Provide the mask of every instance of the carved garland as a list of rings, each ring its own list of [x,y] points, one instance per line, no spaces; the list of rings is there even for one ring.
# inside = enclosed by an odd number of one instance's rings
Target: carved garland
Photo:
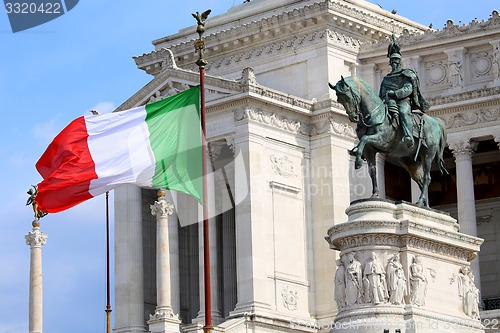
[[[237,122],[242,121],[246,119],[277,128],[295,134],[300,134],[306,136],[315,136],[325,134],[332,134],[341,137],[351,139],[357,138],[355,131],[350,124],[337,122],[331,117],[327,118],[313,124],[309,124],[295,119],[293,120],[283,116],[278,116],[276,113],[264,111],[260,109],[244,108],[234,110],[234,121]]]

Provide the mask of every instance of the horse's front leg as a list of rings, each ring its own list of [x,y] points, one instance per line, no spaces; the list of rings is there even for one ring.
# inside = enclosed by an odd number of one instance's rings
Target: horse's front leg
[[[428,190],[431,180],[431,174],[430,176],[431,166],[433,156],[428,152],[425,157],[424,161],[423,162],[423,185],[421,190],[421,194],[418,201],[417,200],[417,205],[422,206],[429,207],[429,203]]]
[[[371,178],[372,184],[372,194],[371,198],[379,198],[379,193],[377,177],[376,160],[375,156],[377,152],[375,152],[370,149],[369,149],[365,151],[365,156],[368,164],[369,174]]]
[[[355,169],[357,170],[361,168],[362,164],[362,159],[364,148],[368,139],[368,137],[369,136],[365,135],[361,137],[358,145],[357,146],[357,151],[355,152],[356,156],[355,163]]]
[[[357,147],[355,163],[355,168],[356,170],[362,167],[362,159],[364,151],[365,145],[368,143],[376,143],[378,139],[379,141],[379,136],[375,134],[371,135],[365,135],[361,137],[359,143]]]

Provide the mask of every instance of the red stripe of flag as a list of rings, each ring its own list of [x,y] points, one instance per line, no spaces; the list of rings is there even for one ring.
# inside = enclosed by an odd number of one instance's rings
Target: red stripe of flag
[[[55,213],[65,210],[93,197],[89,192],[90,181],[98,177],[95,171],[95,164],[90,153],[87,142],[88,134],[84,117],[79,117],[73,121],[67,126],[57,135],[36,164],[36,168],[44,180],[38,184],[38,194],[36,198],[39,210],[49,213]]]

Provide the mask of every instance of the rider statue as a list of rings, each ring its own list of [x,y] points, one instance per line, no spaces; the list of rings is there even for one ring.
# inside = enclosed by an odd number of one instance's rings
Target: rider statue
[[[403,133],[402,141],[409,147],[412,147],[414,143],[413,134],[413,128],[411,116],[412,110],[421,110],[423,113],[429,109],[429,105],[420,93],[418,76],[412,69],[404,69],[401,64],[402,60],[402,56],[400,50],[400,45],[393,34],[391,43],[388,48],[388,52],[387,56],[390,60],[389,61],[392,71],[384,77],[381,84],[379,96],[385,101],[389,112],[392,116],[399,115],[400,126],[402,127]]]

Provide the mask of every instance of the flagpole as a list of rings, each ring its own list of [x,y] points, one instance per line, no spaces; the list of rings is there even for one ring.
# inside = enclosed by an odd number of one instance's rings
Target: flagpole
[[[204,257],[204,290],[205,312],[205,325],[203,329],[205,333],[211,333],[213,329],[212,319],[211,298],[210,256],[209,232],[208,215],[208,201],[207,178],[207,148],[206,135],[205,102],[204,76],[205,68],[207,62],[204,58],[204,42],[202,38],[204,31],[205,20],[212,11],[208,10],[200,14],[197,11],[193,16],[197,21],[197,32],[199,35],[199,39],[195,41],[195,50],[198,52],[199,58],[195,63],[199,66],[200,82],[200,101],[201,125],[203,134],[202,137],[202,156],[203,202],[203,241],[204,247],[203,251]]]
[[[106,248],[106,278],[107,298],[106,311],[105,309],[106,315],[106,332],[109,333],[111,332],[110,326],[111,316],[112,309],[111,311],[110,296],[110,262],[109,229],[109,191],[106,191]]]

